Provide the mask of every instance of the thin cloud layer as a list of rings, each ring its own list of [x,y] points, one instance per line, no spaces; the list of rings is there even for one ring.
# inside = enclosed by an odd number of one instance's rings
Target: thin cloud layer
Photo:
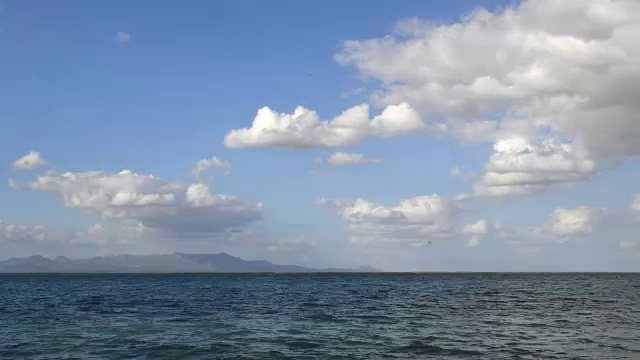
[[[158,242],[162,238],[163,234],[146,227],[141,222],[129,221],[117,221],[121,219],[109,221],[104,221],[109,219],[103,217],[102,222],[93,224],[80,231],[76,231],[68,241],[71,245],[90,245],[101,246],[117,244],[125,244],[138,243],[145,240],[150,240],[154,242]]]
[[[327,159],[327,163],[336,166],[353,165],[374,164],[378,164],[384,162],[380,159],[370,159],[365,157],[365,155],[356,153],[335,152]]]
[[[436,132],[442,130],[436,126],[430,126],[422,122],[420,116],[412,107],[405,103],[401,103],[397,105],[389,105],[378,115],[370,119],[369,114],[370,106],[366,104],[358,105],[346,110],[331,121],[321,120],[316,112],[300,106],[295,109],[293,113],[279,113],[267,107],[263,107],[257,112],[251,127],[232,130],[224,137],[224,145],[230,148],[269,147],[298,148],[342,147],[355,144],[371,136],[390,137],[422,132]]]
[[[38,225],[32,226],[9,224],[0,221],[0,243],[8,243],[13,242],[17,243],[31,241],[44,241],[47,237],[43,226]]]
[[[622,250],[627,250],[637,248],[640,243],[640,241],[621,241],[619,244],[619,249]]]
[[[126,32],[117,32],[116,35],[116,41],[120,43],[126,43],[130,42],[131,38],[131,37],[130,33]]]
[[[92,172],[65,173],[49,172],[39,176],[36,180],[25,185],[29,189],[53,193],[61,198],[66,206],[85,209],[106,218],[118,218],[141,223],[146,227],[164,230],[177,236],[204,235],[223,231],[231,228],[245,225],[262,218],[262,205],[258,203],[251,203],[229,195],[212,194],[208,186],[200,183],[186,184],[165,181],[152,175],[136,174],[126,169],[118,173]]]

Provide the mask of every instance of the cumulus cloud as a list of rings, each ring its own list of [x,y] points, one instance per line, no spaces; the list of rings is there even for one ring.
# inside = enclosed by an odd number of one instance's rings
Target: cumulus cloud
[[[396,105],[389,105],[378,115],[370,119],[370,106],[366,104],[358,105],[346,110],[331,121],[321,120],[316,112],[300,106],[295,109],[293,113],[279,113],[267,107],[259,109],[254,119],[251,127],[232,130],[224,137],[224,145],[230,148],[267,147],[301,148],[340,147],[351,145],[359,142],[370,136],[389,137],[422,132],[432,132],[441,130],[436,126],[431,126],[423,123],[418,113],[406,103],[400,103]]]
[[[583,235],[593,232],[595,226],[606,214],[606,210],[602,209],[583,206],[573,208],[560,208],[556,209],[550,214],[548,223],[546,229],[550,234],[561,236]]]
[[[547,140],[537,143],[532,143],[523,138],[515,137],[498,141],[493,148],[493,153],[485,166],[486,171],[482,178],[476,183],[474,189],[475,195],[484,196],[523,195],[542,191],[552,186],[565,183],[572,183],[586,180],[595,173],[596,163],[584,153],[570,144]]]
[[[478,235],[472,235],[468,242],[468,246],[471,247],[476,247],[480,245],[482,240],[482,237]]]
[[[29,189],[48,192],[59,196],[67,207],[86,209],[105,218],[115,218],[140,223],[146,227],[163,230],[178,236],[201,235],[216,233],[231,228],[248,224],[262,217],[262,204],[253,203],[228,195],[212,194],[208,186],[201,183],[187,184],[165,181],[152,175],[136,174],[126,169],[118,173],[94,172],[69,172],[65,173],[49,172],[39,176],[36,180],[25,185]]]
[[[199,179],[200,178],[200,174],[208,169],[213,168],[218,168],[222,173],[226,175],[230,174],[231,170],[231,166],[230,166],[229,162],[221,160],[215,156],[210,159],[203,159],[198,161],[192,171],[193,176]]]
[[[373,164],[378,164],[384,162],[380,159],[368,159],[362,154],[355,153],[335,152],[328,158],[327,162],[332,165],[338,166],[345,165],[350,165]]]
[[[569,241],[584,240],[591,234],[605,226],[605,221],[612,219],[613,214],[607,209],[583,206],[579,206],[574,208],[558,208],[552,211],[548,216],[547,220],[543,224],[536,226],[531,225],[514,227],[505,225],[498,223],[489,228],[489,232],[493,233],[496,238],[521,249],[532,248],[540,249],[547,246],[557,246]]]
[[[640,92],[640,49],[636,44],[640,34],[640,3],[634,0],[526,0],[514,6],[495,12],[480,9],[454,23],[433,25],[413,20],[399,23],[396,33],[380,38],[346,41],[335,58],[341,64],[354,67],[363,75],[380,81],[382,87],[371,97],[375,103],[382,105],[406,102],[419,111],[425,120],[444,119],[448,129],[464,141],[489,141],[495,143],[495,153],[488,166],[500,159],[515,170],[489,171],[477,189],[478,193],[491,196],[529,193],[544,189],[544,184],[586,179],[600,159],[612,159],[640,154],[640,103],[636,100]],[[526,144],[513,144],[513,137],[528,139]],[[529,154],[519,154],[527,146]]]
[[[464,226],[462,230],[462,234],[470,236],[468,244],[469,247],[474,247],[479,246],[483,239],[491,229],[491,225],[484,219],[480,219],[474,223],[470,223]]]
[[[465,225],[462,231],[463,234],[476,235],[486,235],[489,230],[489,226],[486,220],[482,219],[481,219],[476,222]]]
[[[397,206],[386,206],[362,199],[351,201],[339,199],[321,199],[317,201],[318,205],[334,208],[340,215],[343,221],[347,222],[350,239],[355,242],[367,244],[396,244],[414,246],[427,245],[432,239],[450,237],[453,232],[452,218],[454,207],[450,201],[438,195],[428,195],[401,200]]]
[[[131,40],[131,36],[130,33],[126,32],[117,32],[116,35],[116,41],[120,43],[127,43]]]
[[[32,151],[27,154],[14,161],[13,168],[17,170],[32,170],[41,167],[46,166],[46,163],[39,152]]]

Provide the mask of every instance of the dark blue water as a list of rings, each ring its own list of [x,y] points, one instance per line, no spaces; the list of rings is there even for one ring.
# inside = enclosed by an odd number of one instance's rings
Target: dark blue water
[[[326,359],[410,358],[415,359],[640,359],[640,275],[536,274],[475,274],[471,275],[0,275],[0,358],[5,359],[224,359]]]

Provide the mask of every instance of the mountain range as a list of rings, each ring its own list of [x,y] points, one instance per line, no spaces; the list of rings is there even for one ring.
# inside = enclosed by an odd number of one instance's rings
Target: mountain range
[[[211,272],[234,273],[293,273],[316,272],[379,272],[380,270],[365,266],[353,269],[330,268],[326,269],[317,269],[294,265],[279,265],[263,260],[244,260],[225,253],[211,254],[194,254],[175,253],[162,255],[119,255],[96,257],[85,259],[71,259],[64,257],[59,257],[51,259],[38,255],[25,258],[13,258],[0,262],[0,273],[206,273]]]

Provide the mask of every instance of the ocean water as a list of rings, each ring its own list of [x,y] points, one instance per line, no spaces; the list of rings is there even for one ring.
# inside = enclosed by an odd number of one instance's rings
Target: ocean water
[[[255,275],[0,275],[0,359],[412,359],[640,359],[640,274],[501,274],[361,275],[357,274]]]

